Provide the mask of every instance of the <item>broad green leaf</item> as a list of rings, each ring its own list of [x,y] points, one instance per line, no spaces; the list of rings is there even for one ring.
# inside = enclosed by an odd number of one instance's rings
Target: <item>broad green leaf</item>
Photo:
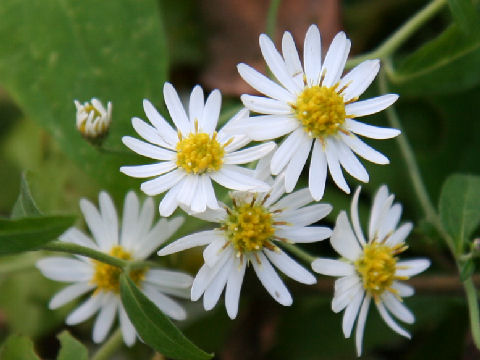
[[[65,330],[57,336],[60,342],[61,346],[59,353],[56,360],[88,360],[88,352],[86,347],[72,336],[69,332]]]
[[[16,253],[35,249],[55,239],[73,225],[75,218],[70,216],[45,216],[41,217],[30,217],[10,220],[6,219],[0,219],[0,255]]]
[[[40,215],[41,213],[38,208],[31,194],[27,181],[25,172],[21,175],[20,192],[17,200],[14,205],[11,216],[13,218],[18,218],[23,217]]]
[[[121,143],[121,136],[135,134],[129,120],[134,116],[143,117],[142,100],[147,97],[157,104],[162,97],[163,84],[166,79],[168,59],[165,36],[157,1],[153,0],[82,1],[70,0],[30,0],[27,8],[23,0],[2,0],[0,6],[0,80],[3,88],[7,91],[28,117],[36,121],[52,134],[64,152],[104,187],[119,196],[129,188],[137,187],[139,182],[119,173],[119,166],[138,163],[138,157]],[[76,129],[74,100],[86,101],[95,96],[104,102],[113,101],[113,122],[103,150],[98,150],[83,139]]]
[[[454,174],[447,179],[443,186],[440,197],[439,208],[441,220],[446,230],[452,237],[457,245],[457,249],[461,250],[463,245],[469,238],[480,223],[480,177],[476,176]]]
[[[171,322],[169,318],[160,311],[157,306],[150,301],[136,286],[134,282],[129,278],[122,274],[120,278],[120,291],[122,302],[129,317],[143,341],[165,356],[175,359],[196,360],[211,359],[213,355],[207,354],[187,339],[175,325]]]
[[[441,34],[402,61],[397,68],[389,77],[397,92],[403,94],[413,94],[418,95],[451,93],[470,88],[480,83],[480,39],[480,35],[476,33],[469,36],[463,33],[457,25],[452,25]]]
[[[472,0],[448,0],[449,7],[455,20],[460,27],[463,32],[467,33],[471,33],[480,29],[480,17],[476,8]]]
[[[5,360],[41,360],[35,353],[33,343],[28,337],[16,335],[11,335],[6,341],[3,346],[0,352],[0,359]]]

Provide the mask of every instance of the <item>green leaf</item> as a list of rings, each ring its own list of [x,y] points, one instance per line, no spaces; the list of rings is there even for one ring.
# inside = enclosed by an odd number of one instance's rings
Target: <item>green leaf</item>
[[[65,330],[57,336],[60,342],[61,346],[59,353],[56,360],[88,360],[88,352],[86,347],[72,336],[69,332]]]
[[[35,249],[55,239],[66,230],[73,225],[75,218],[71,216],[44,216],[42,217],[31,217],[11,220],[7,219],[0,219],[0,255],[16,253]]]
[[[168,56],[161,14],[156,0],[79,1],[73,0],[58,0],[54,1],[30,0],[26,8],[23,0],[1,0],[0,6],[0,77],[3,87],[28,117],[39,123],[52,135],[66,154],[105,188],[118,197],[123,196],[127,189],[138,186],[138,181],[120,173],[119,166],[138,163],[139,157],[121,143],[121,136],[134,134],[130,119],[134,116],[143,116],[142,101],[145,97],[157,103],[162,97],[162,91],[168,68]],[[103,150],[99,150],[84,140],[76,129],[74,100],[86,101],[95,96],[104,102],[113,101],[113,118],[111,128]]]
[[[476,8],[472,0],[448,0],[449,7],[456,22],[460,27],[462,31],[468,34],[473,32],[478,31],[480,23],[480,17]]]
[[[150,301],[137,287],[131,279],[122,274],[120,278],[120,291],[122,302],[129,317],[143,341],[150,346],[167,357],[178,359],[199,360],[210,359],[214,356],[204,352],[186,338],[178,328],[171,322],[169,318],[160,311],[157,306]]]
[[[457,246],[458,251],[463,251],[463,245],[469,238],[480,223],[480,177],[475,176],[455,174],[447,178],[443,186],[440,197],[439,206],[440,217],[445,229],[452,237]]]
[[[403,94],[417,95],[450,93],[471,88],[480,83],[480,40],[480,36],[478,32],[469,36],[463,33],[457,25],[452,25],[436,38],[425,45],[402,61],[394,72],[389,72],[389,78],[396,91]]]
[[[6,341],[3,346],[0,352],[0,359],[5,360],[41,360],[35,353],[33,343],[28,337],[16,335],[11,335]]]
[[[12,210],[11,218],[17,218],[31,216],[42,215],[38,208],[31,194],[27,181],[25,173],[22,173],[20,187],[20,193],[16,201]]]

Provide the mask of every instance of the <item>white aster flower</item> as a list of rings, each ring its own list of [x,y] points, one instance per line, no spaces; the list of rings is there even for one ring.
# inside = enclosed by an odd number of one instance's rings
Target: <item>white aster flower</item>
[[[313,284],[317,279],[277,246],[277,242],[300,243],[310,243],[326,239],[332,234],[328,227],[308,226],[324,218],[333,208],[327,204],[307,205],[313,201],[308,189],[303,189],[281,198],[284,193],[283,179],[280,175],[276,180],[270,192],[259,193],[239,192],[230,193],[233,206],[214,210],[208,210],[204,213],[195,215],[204,219],[221,224],[218,228],[189,235],[173,242],[157,253],[162,256],[178,252],[192,247],[208,245],[203,252],[205,264],[201,267],[194,280],[191,291],[191,299],[196,302],[203,294],[203,304],[206,311],[211,309],[216,305],[225,287],[225,304],[229,317],[233,319],[237,316],[241,288],[245,271],[248,264],[252,264],[254,270],[260,281],[272,297],[285,307],[292,304],[292,298],[288,290],[272,265],[291,278],[304,284]]]
[[[260,37],[260,47],[266,63],[277,80],[278,84],[243,63],[238,65],[239,73],[245,81],[265,96],[242,95],[241,99],[246,107],[252,111],[263,115],[253,117],[235,125],[235,131],[243,131],[254,140],[274,139],[289,134],[276,151],[271,162],[271,171],[275,176],[285,169],[285,184],[287,192],[291,192],[295,186],[313,145],[309,174],[309,188],[315,200],[320,200],[323,196],[328,168],[333,179],[337,186],[347,193],[351,192],[342,173],[341,166],[351,175],[361,181],[368,182],[369,175],[354,153],[374,163],[386,164],[390,161],[382,154],[371,148],[354,134],[376,139],[385,139],[397,136],[401,132],[395,129],[376,127],[359,122],[353,119],[381,111],[396,101],[398,96],[393,93],[357,102],[359,96],[365,91],[378,73],[380,65],[379,60],[366,60],[342,77],[343,70],[350,50],[350,41],[343,32],[338,33],[333,40],[322,64],[320,34],[317,26],[311,25],[307,32],[304,45],[303,69],[291,34],[285,31],[282,42],[282,50],[283,56],[279,54],[270,38],[263,33]]]
[[[129,192],[125,199],[122,224],[118,224],[118,217],[112,200],[107,193],[101,192],[99,196],[99,211],[92,203],[85,199],[80,200],[80,206],[93,238],[91,238],[76,228],[70,228],[60,237],[61,241],[73,243],[94,249],[125,260],[144,260],[177,230],[183,222],[183,218],[177,217],[169,221],[162,219],[154,224],[154,204],[152,199],[148,198],[141,207],[135,192]],[[98,312],[93,328],[93,342],[100,343],[105,339],[114,322],[117,312],[124,341],[129,346],[134,345],[136,338],[136,332],[123,307],[119,294],[119,277],[121,272],[119,268],[82,256],[73,257],[48,257],[38,261],[37,266],[46,277],[56,281],[73,283],[57,293],[51,300],[48,307],[55,309],[91,291],[90,296],[66,318],[66,324],[73,325],[85,321]],[[187,298],[193,278],[185,273],[164,269],[141,268],[131,271],[130,277],[150,300],[164,313],[174,319],[181,320],[186,318],[186,312],[177,302],[171,299],[169,295]]]
[[[397,203],[393,204],[394,195],[389,195],[387,187],[383,185],[377,192],[373,202],[370,217],[368,243],[360,227],[358,212],[358,202],[360,186],[355,193],[351,205],[351,222],[353,226],[353,230],[345,211],[341,212],[338,217],[330,241],[333,248],[341,255],[343,259],[338,260],[319,258],[312,262],[312,269],[318,273],[340,277],[335,282],[335,290],[332,306],[334,312],[345,310],[342,326],[345,337],[349,338],[355,321],[358,317],[356,328],[356,345],[358,356],[362,351],[362,342],[365,324],[370,303],[372,298],[381,316],[389,327],[400,335],[410,338],[410,334],[396,323],[391,314],[402,321],[410,324],[414,322],[414,316],[411,312],[402,302],[402,297],[412,296],[414,292],[412,287],[401,282],[427,269],[430,264],[429,259],[420,259],[399,261],[397,255],[406,250],[405,240],[412,229],[412,223],[405,223],[397,228],[401,216],[402,206]]]
[[[128,136],[122,138],[124,144],[137,153],[160,161],[153,164],[136,166],[124,166],[120,170],[127,175],[140,178],[156,177],[141,184],[141,190],[151,197],[169,190],[160,203],[159,209],[162,216],[170,216],[180,203],[194,212],[203,212],[208,208],[217,210],[218,204],[211,181],[212,180],[229,189],[244,191],[251,190],[268,191],[268,185],[254,178],[252,170],[237,166],[262,158],[275,148],[275,144],[270,142],[240,150],[239,149],[252,141],[242,134],[233,134],[226,131],[231,124],[248,119],[248,110],[242,110],[236,115],[217,133],[215,129],[218,121],[221,104],[221,93],[215,89],[204,102],[204,92],[198,84],[191,93],[187,116],[176,91],[170,83],[164,85],[164,94],[166,105],[177,130],[173,129],[157,111],[148,100],[144,100],[144,110],[152,126],[137,118],[132,118],[132,125],[140,136],[147,140],[150,144]]]
[[[98,140],[104,137],[108,132],[112,119],[112,103],[108,101],[107,110],[98,99],[92,98],[90,102],[86,102],[83,104],[76,100],[74,101],[76,108],[76,126],[82,136],[89,140]]]

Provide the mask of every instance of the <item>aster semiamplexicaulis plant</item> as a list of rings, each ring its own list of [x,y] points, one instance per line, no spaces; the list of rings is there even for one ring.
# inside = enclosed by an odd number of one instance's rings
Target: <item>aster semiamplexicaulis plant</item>
[[[346,193],[350,193],[350,189],[344,178],[341,167],[358,180],[365,182],[369,182],[369,175],[354,153],[372,162],[379,164],[386,164],[390,161],[382,154],[370,147],[356,136],[359,135],[376,139],[388,139],[400,134],[399,130],[368,125],[353,119],[378,112],[389,106],[397,100],[398,94],[388,94],[362,101],[358,101],[360,95],[367,89],[378,73],[380,66],[379,60],[366,60],[342,77],[343,70],[350,50],[350,41],[343,32],[338,33],[333,40],[322,63],[320,33],[316,25],[311,25],[307,32],[304,44],[303,68],[292,35],[288,32],[284,33],[282,41],[282,56],[276,49],[269,37],[263,33],[260,37],[260,46],[264,59],[278,83],[269,79],[249,66],[242,63],[238,65],[238,70],[243,79],[255,89],[266,96],[242,95],[241,99],[247,108],[262,115],[252,117],[236,124],[235,131],[243,131],[254,140],[260,141],[287,136],[275,152],[271,164],[271,172],[275,175],[285,170],[285,184],[287,192],[292,192],[310,153],[312,154],[309,169],[309,188],[314,199],[319,201],[324,193],[327,169],[336,185]]]
[[[142,206],[134,192],[129,192],[125,197],[122,221],[120,225],[112,199],[106,192],[100,192],[99,197],[99,210],[87,199],[80,200],[80,206],[91,233],[92,237],[73,227],[68,230],[60,237],[60,241],[84,246],[124,260],[144,260],[175,232],[183,222],[183,218],[177,217],[169,221],[162,219],[153,223],[155,210],[152,198],[147,198]],[[119,295],[119,279],[122,269],[84,256],[66,257],[55,256],[41,259],[36,265],[46,278],[71,284],[60,291],[50,300],[49,308],[55,309],[85,294],[90,293],[87,299],[65,318],[68,325],[73,325],[83,322],[98,312],[93,327],[92,336],[95,343],[103,342],[114,323],[117,313],[125,345],[132,346],[136,339],[136,330],[127,315]],[[181,320],[186,319],[186,313],[182,306],[172,299],[170,295],[186,298],[193,280],[191,276],[182,272],[158,268],[139,268],[130,272],[130,277],[147,297],[163,312],[174,319]]]
[[[164,89],[165,102],[171,117],[177,129],[171,127],[148,100],[144,100],[144,110],[152,126],[137,118],[132,118],[132,124],[138,134],[149,143],[127,136],[123,137],[123,143],[136,153],[159,161],[150,165],[124,166],[119,169],[127,175],[140,178],[155,177],[141,184],[141,190],[151,197],[168,191],[160,203],[159,208],[161,216],[169,216],[180,204],[193,212],[202,212],[208,209],[218,209],[219,207],[212,184],[212,180],[229,189],[244,191],[250,190],[267,191],[269,187],[266,183],[254,178],[252,170],[238,166],[260,159],[274,149],[276,143],[270,142],[238,150],[252,141],[242,133],[227,132],[232,124],[248,119],[248,110],[242,109],[217,132],[216,128],[221,108],[221,93],[217,90],[212,91],[205,101],[202,88],[198,85],[192,90],[188,107],[188,116],[173,86],[165,82]]]
[[[400,320],[409,324],[414,322],[414,315],[403,303],[402,298],[413,295],[414,291],[411,286],[402,282],[422,272],[429,267],[430,263],[429,259],[399,260],[397,256],[408,248],[405,240],[414,226],[408,222],[398,226],[402,211],[402,206],[398,203],[393,203],[395,196],[389,194],[387,187],[383,184],[376,193],[371,209],[367,242],[360,226],[358,210],[358,202],[360,191],[360,186],[355,193],[351,205],[351,225],[345,210],[339,214],[330,241],[333,248],[343,257],[338,260],[323,258],[318,258],[312,262],[312,269],[318,273],[337,277],[332,305],[333,312],[344,311],[342,326],[345,337],[349,338],[356,320],[357,322],[355,340],[358,357],[362,352],[362,343],[365,324],[370,303],[372,299],[385,323],[395,332],[410,339],[410,334],[396,323],[391,314]]]
[[[332,208],[329,204],[310,204],[313,200],[308,189],[303,189],[284,196],[285,191],[283,175],[277,177],[269,192],[230,192],[232,205],[194,215],[205,220],[220,224],[216,229],[203,231],[180,238],[160,250],[158,254],[162,256],[178,252],[192,247],[208,245],[203,251],[204,263],[194,279],[191,292],[191,299],[196,302],[203,294],[203,303],[206,310],[212,309],[218,301],[225,287],[225,304],[229,317],[233,319],[237,316],[241,288],[247,265],[251,264],[260,282],[276,301],[285,306],[291,305],[293,300],[288,290],[272,265],[289,277],[304,284],[312,284],[316,282],[315,277],[280,248],[279,243],[311,243],[327,239],[331,234],[331,229],[321,226],[308,226],[317,222],[329,214]],[[256,170],[257,177],[268,181],[269,171],[269,158],[260,161]]]

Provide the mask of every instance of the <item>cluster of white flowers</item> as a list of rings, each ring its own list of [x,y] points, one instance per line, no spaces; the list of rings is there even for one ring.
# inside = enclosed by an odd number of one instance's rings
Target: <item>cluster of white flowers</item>
[[[388,164],[388,159],[359,139],[358,135],[375,139],[387,139],[399,135],[399,130],[368,125],[353,119],[381,111],[395,102],[399,96],[391,93],[359,102],[360,96],[376,77],[380,65],[378,60],[366,60],[343,76],[344,67],[350,50],[350,41],[342,31],[336,35],[322,62],[320,32],[314,24],[308,29],[305,39],[302,65],[291,34],[284,32],[281,55],[266,35],[260,35],[260,49],[276,83],[245,64],[238,64],[238,70],[243,79],[265,96],[242,95],[241,99],[245,107],[216,132],[222,102],[219,90],[212,91],[205,100],[202,88],[197,85],[191,93],[188,106],[183,106],[177,93],[170,83],[164,84],[164,99],[174,127],[145,99],[143,105],[149,123],[137,118],[132,119],[133,128],[145,141],[126,136],[122,142],[134,152],[154,160],[153,164],[121,167],[123,173],[136,178],[152,178],[141,184],[141,189],[148,197],[165,193],[159,205],[160,216],[168,217],[179,207],[192,216],[218,224],[216,228],[187,235],[158,250],[158,255],[164,256],[197,246],[206,246],[203,252],[204,263],[193,280],[188,274],[162,269],[141,269],[130,272],[131,278],[163,312],[175,319],[185,319],[185,310],[166,295],[184,296],[187,290],[193,302],[203,296],[204,309],[209,310],[215,306],[225,288],[225,306],[230,319],[237,317],[241,289],[246,268],[250,263],[263,286],[276,301],[285,306],[292,305],[292,296],[273,266],[290,278],[305,284],[315,284],[315,276],[283,251],[294,243],[311,243],[330,238],[331,245],[343,257],[339,260],[317,258],[311,265],[316,273],[340,277],[335,283],[332,309],[336,312],[344,310],[343,329],[345,337],[349,337],[356,319],[356,347],[360,356],[367,312],[372,297],[382,318],[398,334],[409,336],[392,318],[390,314],[407,323],[414,322],[413,314],[401,303],[401,298],[414,294],[411,287],[400,282],[425,270],[430,265],[428,260],[399,261],[397,255],[407,249],[405,240],[413,226],[409,222],[397,228],[402,209],[384,185],[376,194],[371,211],[368,242],[361,231],[358,210],[359,188],[353,198],[351,212],[352,228],[345,212],[340,212],[334,229],[313,225],[332,212],[330,204],[316,203],[323,197],[328,170],[335,184],[346,193],[351,192],[341,168],[360,181],[368,183],[369,175],[355,154],[377,164]],[[131,192],[126,196],[121,226],[110,196],[103,192],[99,195],[100,211],[84,199],[80,204],[94,240],[75,229],[70,229],[60,240],[80,244],[126,260],[145,259],[175,232],[183,221],[180,217],[169,221],[162,219],[153,226],[153,200],[149,197],[141,208],[136,196]],[[132,345],[135,339],[135,332],[119,299],[119,268],[80,256],[73,259],[54,257],[40,260],[37,267],[50,279],[74,283],[63,290],[52,299],[50,306],[56,308],[92,290],[94,294],[67,318],[68,325],[81,322],[99,311],[93,330],[93,340],[100,343],[108,332],[118,311],[125,344]],[[91,105],[78,105],[77,123],[83,134],[89,136],[110,121],[111,103],[106,111],[94,98]],[[310,153],[311,157],[308,174],[308,188],[293,191]],[[224,202],[217,199],[212,181],[231,191]],[[252,141],[273,140],[284,136],[279,147],[272,141],[245,148]],[[254,169],[240,166],[257,160],[259,165]]]

